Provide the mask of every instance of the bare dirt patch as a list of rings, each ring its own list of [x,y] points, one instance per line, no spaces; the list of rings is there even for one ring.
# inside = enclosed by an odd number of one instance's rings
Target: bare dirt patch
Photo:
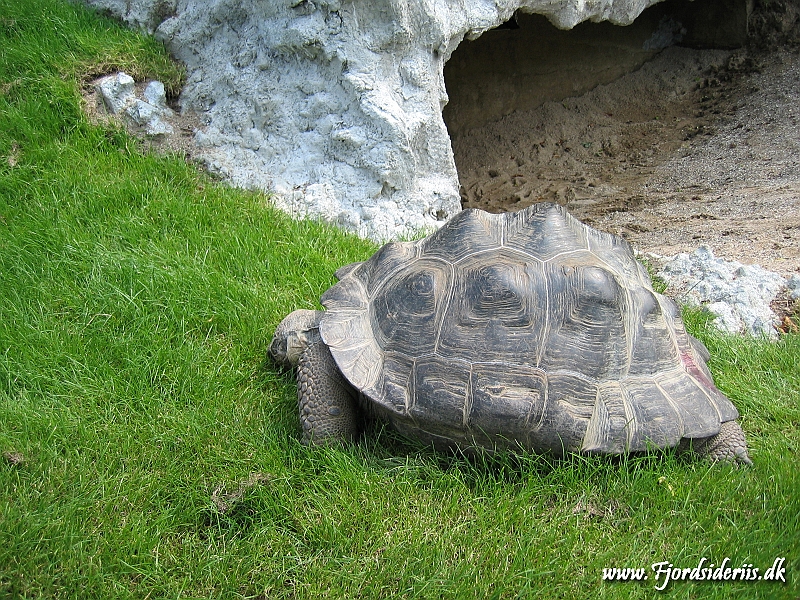
[[[494,123],[462,133],[452,143],[462,185],[462,205],[497,212],[520,209],[535,202],[554,201],[566,206],[575,216],[597,228],[624,236],[640,251],[671,255],[708,244],[717,256],[763,267],[787,275],[800,269],[800,54],[784,49],[759,54],[746,51],[696,50],[672,46],[636,71],[582,95],[559,102],[549,102],[533,110],[514,113]]]

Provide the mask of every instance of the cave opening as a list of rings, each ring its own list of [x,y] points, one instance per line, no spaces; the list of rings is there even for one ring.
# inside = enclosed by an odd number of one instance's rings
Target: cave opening
[[[517,12],[509,21],[471,41],[463,41],[445,65],[444,74],[449,101],[442,113],[452,139],[464,132],[500,118],[517,110],[529,110],[549,101],[557,101],[586,92],[601,84],[610,82],[638,68],[666,47],[677,45],[693,48],[710,48],[729,49],[741,47],[747,40],[747,20],[752,7],[752,0],[668,0],[647,8],[630,26],[619,26],[606,22],[584,22],[569,30],[559,30],[543,16]]]
[[[462,191],[462,205],[494,211],[516,210],[537,201],[554,201],[567,205],[628,201],[626,176],[646,171],[656,155],[679,147],[684,137],[709,126],[707,116],[713,109],[694,110],[708,96],[700,88],[708,84],[708,72],[721,69],[732,52],[746,44],[752,0],[667,0],[644,11],[630,26],[619,26],[606,22],[584,22],[567,31],[558,29],[541,16],[517,12],[510,21],[471,40],[462,42],[445,65],[444,74],[449,100],[442,113],[449,132]],[[651,81],[628,84],[628,88],[610,89],[619,81],[649,75]]]

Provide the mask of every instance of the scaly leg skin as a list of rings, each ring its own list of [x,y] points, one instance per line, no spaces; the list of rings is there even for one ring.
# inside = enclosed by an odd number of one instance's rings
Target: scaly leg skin
[[[358,407],[354,393],[339,371],[327,345],[320,341],[308,346],[302,354],[298,365],[297,376],[299,412],[302,429],[302,442],[307,445],[324,445],[346,441],[354,441],[358,433]]]
[[[695,451],[701,456],[713,462],[720,461],[742,463],[752,466],[752,462],[748,455],[744,433],[737,421],[729,421],[721,424],[719,433],[695,446]]]

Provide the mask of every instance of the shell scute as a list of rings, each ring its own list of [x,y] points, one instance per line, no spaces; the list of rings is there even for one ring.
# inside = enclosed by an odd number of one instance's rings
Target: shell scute
[[[598,392],[597,384],[588,379],[571,372],[547,372],[547,399],[545,409],[538,426],[533,434],[534,444],[558,454],[580,450],[595,406]]]
[[[547,314],[547,297],[544,289],[536,289],[541,285],[543,269],[542,263],[524,261],[518,254],[500,251],[492,254],[480,254],[456,270],[452,296],[442,322],[437,351],[443,358],[462,358],[473,355],[475,360],[488,362],[495,361],[510,365],[519,364],[536,364],[545,333],[542,323]]]
[[[613,276],[595,266],[572,267],[566,271],[557,264],[547,263],[548,330],[545,345],[539,365],[549,371],[574,368],[578,363],[582,372],[597,379],[621,377],[628,364],[629,341],[624,318],[628,296]]]
[[[467,425],[474,439],[479,440],[485,445],[500,445],[504,439],[526,439],[532,430],[541,420],[546,405],[547,383],[545,374],[539,370],[510,365],[475,364],[473,368],[470,383],[469,412]]]
[[[598,386],[598,394],[592,415],[588,424],[581,451],[589,453],[597,453],[620,454],[626,451],[629,446],[629,439],[635,425],[632,409],[628,406],[619,381],[605,381]]]
[[[393,421],[397,418],[401,419],[408,417],[409,411],[412,404],[412,398],[413,386],[412,375],[414,371],[414,360],[402,353],[386,352],[383,359],[383,369],[374,385],[363,390],[364,395],[373,401],[372,409],[379,408],[388,420]]]
[[[502,241],[502,221],[495,216],[476,209],[467,209],[458,214],[440,229],[429,237],[420,242],[422,255],[435,256],[453,263],[477,252],[500,248]]]
[[[464,425],[470,379],[469,369],[463,365],[446,364],[435,358],[421,359],[414,364],[413,379],[414,391],[412,403],[409,409],[409,417],[417,424],[424,424],[423,428],[456,440],[464,439],[465,427]]]
[[[352,273],[362,284],[368,297],[372,297],[377,287],[381,286],[398,271],[407,267],[408,263],[418,256],[418,249],[416,244],[409,242],[390,242],[381,247],[373,256],[355,269]],[[346,277],[341,281],[346,281]]]
[[[561,253],[579,249],[589,249],[588,235],[586,227],[570,215],[560,205],[543,203],[532,206],[528,209],[514,213],[507,213],[504,245],[528,254],[541,260],[548,260]]]
[[[655,374],[665,369],[669,369],[679,361],[679,352],[670,330],[662,305],[653,292],[645,288],[630,290],[636,301],[633,304],[636,318],[634,322],[635,332],[632,341],[632,347],[630,364],[628,370],[628,375],[634,375]]]
[[[387,281],[385,285],[377,290],[371,305],[371,320],[375,334],[379,339],[379,343],[385,351],[393,351],[406,353],[414,357],[432,353],[435,346],[444,304],[448,297],[451,284],[451,267],[446,263],[433,259],[418,259]]]
[[[633,426],[626,451],[643,451],[651,447],[670,447],[676,445],[684,435],[683,419],[668,397],[656,383],[650,377],[640,378],[625,378],[621,383],[623,392],[627,398],[627,402],[633,414]]]
[[[334,309],[353,310],[365,310],[368,305],[368,298],[363,283],[357,279],[352,277],[346,277],[336,285],[332,286],[321,296],[320,301],[323,306],[330,311]]]
[[[384,365],[383,361],[384,353],[377,344],[365,312],[351,311],[345,312],[334,312],[330,318],[324,318],[320,324],[320,334],[335,356],[338,366],[347,379],[355,386],[362,389],[374,385],[383,371]]]
[[[691,438],[700,438],[715,434],[719,432],[720,423],[737,418],[739,414],[728,399],[715,389],[712,390],[689,375],[683,369],[673,369],[672,371],[659,373],[657,377],[658,384],[673,401],[685,424],[684,431],[684,437]]]

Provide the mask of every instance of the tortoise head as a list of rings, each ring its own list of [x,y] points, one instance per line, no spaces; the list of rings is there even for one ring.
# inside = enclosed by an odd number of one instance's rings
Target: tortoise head
[[[318,311],[301,309],[293,312],[283,319],[276,329],[271,343],[268,350],[268,354],[273,361],[282,367],[287,368],[296,367],[302,354],[308,346],[320,341],[319,328],[319,321],[323,311]]]

